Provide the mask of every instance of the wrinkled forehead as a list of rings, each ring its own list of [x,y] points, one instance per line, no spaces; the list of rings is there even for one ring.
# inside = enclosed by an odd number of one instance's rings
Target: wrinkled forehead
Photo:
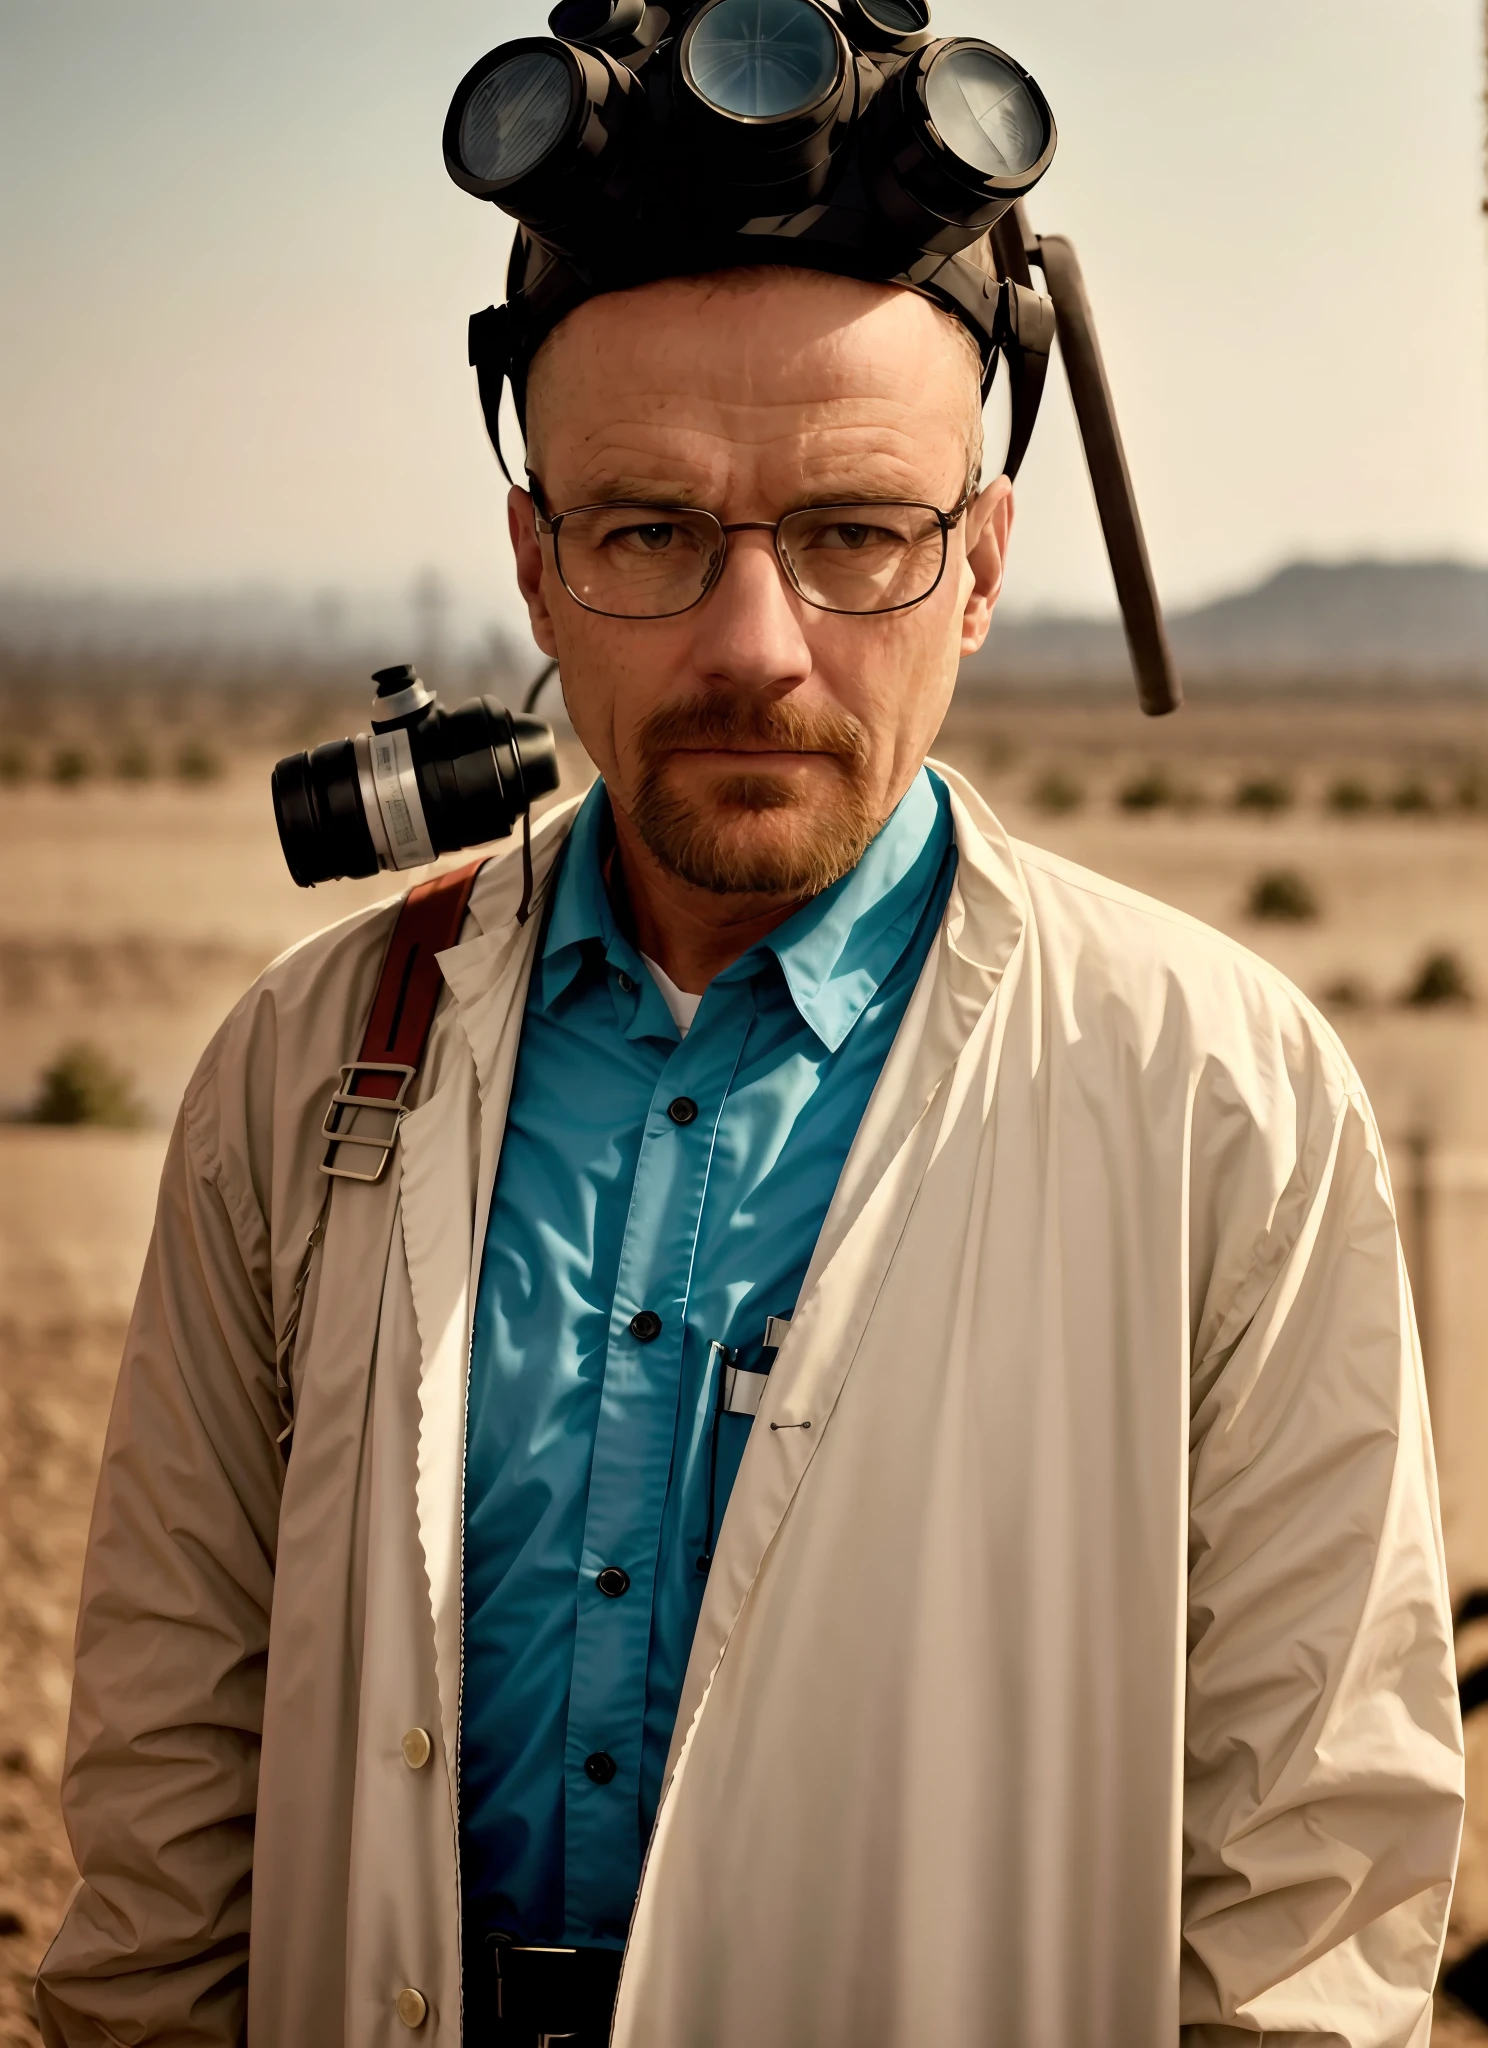
[[[819,470],[879,495],[911,495],[959,484],[980,438],[980,370],[975,347],[958,323],[914,292],[806,271],[774,269],[668,281],[587,301],[555,329],[531,364],[527,406],[529,465],[548,490],[572,502],[575,491],[609,492],[626,477],[658,487],[671,478],[691,496],[728,484],[790,490]]]

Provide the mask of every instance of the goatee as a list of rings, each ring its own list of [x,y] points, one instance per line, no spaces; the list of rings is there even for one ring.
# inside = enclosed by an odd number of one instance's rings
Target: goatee
[[[629,815],[643,843],[662,865],[685,881],[715,893],[782,895],[807,899],[829,887],[857,864],[881,825],[866,788],[867,736],[861,723],[842,710],[800,708],[788,698],[775,701],[715,693],[663,706],[650,714],[640,730],[641,778]],[[828,757],[835,764],[827,797],[801,779],[766,768],[744,769],[719,777],[700,801],[677,790],[667,772],[676,750],[708,748],[731,749],[746,746]],[[769,813],[792,813],[784,831],[750,831],[747,820]]]

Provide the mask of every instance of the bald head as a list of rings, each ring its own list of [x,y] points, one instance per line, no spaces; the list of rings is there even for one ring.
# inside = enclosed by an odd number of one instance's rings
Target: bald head
[[[586,301],[547,337],[529,367],[526,412],[528,467],[533,476],[544,476],[544,452],[578,382],[604,381],[621,410],[634,406],[648,387],[679,412],[692,386],[716,392],[725,404],[763,406],[788,395],[790,372],[818,358],[829,382],[846,360],[871,367],[869,374],[892,401],[895,387],[921,411],[924,395],[959,437],[964,453],[963,482],[977,483],[982,461],[981,361],[965,325],[916,292],[800,268],[772,264],[663,281]],[[638,329],[645,361],[627,363],[616,343]]]

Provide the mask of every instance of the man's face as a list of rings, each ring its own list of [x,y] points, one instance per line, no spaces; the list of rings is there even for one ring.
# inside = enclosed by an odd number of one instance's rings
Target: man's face
[[[731,534],[723,576],[693,609],[668,618],[614,618],[587,611],[566,592],[526,491],[513,490],[508,508],[520,579],[539,647],[558,658],[571,721],[606,782],[615,811],[664,867],[706,890],[807,897],[850,868],[913,780],[942,721],[961,656],[981,646],[1000,584],[1012,502],[1005,478],[978,495],[951,537],[944,576],[925,602],[905,611],[845,615],[814,608],[785,581],[768,532]],[[811,273],[772,271],[662,283],[588,302],[561,324],[534,362],[528,400],[529,460],[550,512],[612,502],[701,507],[725,522],[770,521],[808,505],[906,499],[950,511],[963,499],[980,405],[968,349],[948,319],[914,293]]]

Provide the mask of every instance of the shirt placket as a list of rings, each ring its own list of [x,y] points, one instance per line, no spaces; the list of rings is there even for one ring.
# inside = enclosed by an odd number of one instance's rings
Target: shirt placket
[[[632,1901],[640,1831],[640,1795],[649,1651],[662,1529],[677,1439],[686,1321],[695,1252],[711,1174],[715,1137],[754,1011],[751,990],[741,986],[714,994],[704,1030],[695,1029],[667,1060],[651,1099],[627,1212],[611,1314],[577,1588],[577,1623],[565,1753],[565,1919],[574,1937],[623,1934]]]

